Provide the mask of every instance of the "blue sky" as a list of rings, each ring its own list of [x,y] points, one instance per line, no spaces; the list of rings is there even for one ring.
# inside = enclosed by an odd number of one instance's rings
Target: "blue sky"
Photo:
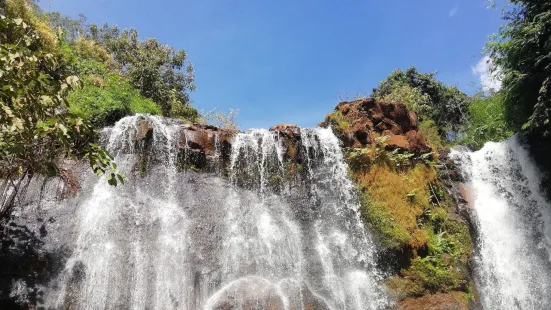
[[[40,5],[46,10],[56,10],[75,17],[80,13],[85,14],[90,22],[116,24],[121,28],[136,27],[141,37],[156,37],[162,42],[185,50],[195,67],[197,90],[191,94],[195,107],[201,110],[236,108],[240,110],[238,120],[241,129],[271,126],[282,122],[314,127],[332,110],[341,98],[353,97],[357,94],[370,94],[372,89],[394,69],[415,65],[422,71],[439,71],[437,77],[448,84],[456,85],[465,92],[472,93],[480,87],[479,78],[472,69],[482,57],[481,53],[489,35],[496,32],[502,23],[499,10],[489,9],[487,0],[426,0],[422,1],[400,0],[333,0],[209,0],[41,0]]]

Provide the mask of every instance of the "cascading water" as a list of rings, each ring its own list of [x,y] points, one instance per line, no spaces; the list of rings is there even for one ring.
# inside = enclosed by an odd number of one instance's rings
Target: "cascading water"
[[[379,283],[381,278],[374,266],[374,245],[359,216],[358,206],[337,139],[330,129],[301,129],[295,152],[302,157],[300,165],[285,159],[284,142],[277,131],[253,130],[235,135],[227,165],[222,165],[221,143],[218,137],[213,138],[215,153],[212,158],[218,171],[211,173],[182,169],[181,156],[192,156],[187,144],[187,136],[178,122],[152,116],[135,116],[122,119],[111,129],[105,131],[106,145],[128,180],[124,186],[110,187],[104,179],[98,179],[89,173],[82,177],[84,184],[76,197],[43,210],[49,217],[57,217],[56,227],[47,238],[52,241],[52,249],[66,248],[70,254],[59,273],[44,288],[43,307],[54,309],[356,309],[384,309],[392,305]],[[145,118],[152,128],[147,164],[141,154],[146,147],[137,140],[140,119]],[[148,167],[146,172],[140,171],[146,163]]]
[[[475,253],[475,276],[484,309],[551,309],[551,204],[547,203],[538,189],[539,183],[537,169],[530,161],[530,157],[519,141],[519,137],[515,136],[508,141],[499,143],[490,142],[477,152],[452,151],[451,157],[459,162],[470,185],[472,216],[477,227],[478,243]]]

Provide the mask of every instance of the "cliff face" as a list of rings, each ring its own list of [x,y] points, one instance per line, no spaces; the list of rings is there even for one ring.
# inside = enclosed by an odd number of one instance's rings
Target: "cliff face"
[[[345,155],[350,167],[351,175],[359,189],[363,216],[380,245],[379,265],[388,275],[387,282],[389,291],[394,294],[401,309],[467,309],[477,306],[470,270],[472,247],[466,200],[460,197],[468,195],[464,185],[449,179],[455,175],[459,178],[459,173],[447,159],[439,159],[439,154],[428,146],[424,137],[418,132],[417,116],[403,105],[378,102],[371,98],[340,103],[320,126],[331,126],[343,142]]]
[[[349,165],[352,179],[357,185],[363,218],[377,241],[379,250],[378,264],[387,276],[385,281],[389,291],[402,309],[438,309],[465,309],[476,306],[469,266],[471,258],[472,244],[469,230],[467,209],[468,193],[455,178],[460,176],[453,164],[430,149],[425,140],[418,130],[417,117],[403,105],[380,103],[370,98],[349,102],[342,102],[320,125],[331,126],[342,142],[345,158]],[[231,160],[232,142],[239,131],[222,129],[212,126],[188,123],[174,120],[178,131],[175,143],[178,147],[176,157],[178,169],[207,172],[217,171],[225,176]],[[282,124],[269,129],[276,134],[282,150],[281,159],[284,163],[286,182],[298,184],[307,180],[308,151],[301,150],[303,135],[300,128],[294,125]],[[139,154],[133,172],[145,176],[159,162],[159,156],[151,151],[154,135],[152,124],[145,117],[138,119],[137,129],[131,140]],[[85,185],[72,175],[70,167],[64,170],[64,179],[67,184],[63,197],[69,197]],[[272,178],[267,178],[267,187],[283,182],[276,172]],[[239,175],[235,175],[234,179],[239,185]]]
[[[458,174],[452,164],[432,150],[418,130],[417,116],[403,105],[383,103],[367,98],[350,102],[341,102],[320,126],[331,126],[342,142],[346,160],[350,165],[352,177],[359,189],[363,217],[380,245],[379,266],[388,274],[387,285],[402,309],[424,309],[427,303],[431,304],[431,309],[465,309],[476,306],[474,291],[469,268],[471,259],[472,245],[464,196],[468,195],[466,189],[453,180],[454,173]],[[198,124],[182,123],[179,145],[182,149],[178,158],[180,168],[198,171],[225,170],[229,164],[233,137],[239,132]],[[276,132],[282,147],[286,168],[296,181],[303,177],[305,159],[302,152],[297,152],[302,137],[299,126],[281,123],[269,129]],[[137,142],[147,147],[151,129],[144,120],[141,133],[136,136]],[[139,168],[145,170],[150,160],[144,151],[143,167]]]

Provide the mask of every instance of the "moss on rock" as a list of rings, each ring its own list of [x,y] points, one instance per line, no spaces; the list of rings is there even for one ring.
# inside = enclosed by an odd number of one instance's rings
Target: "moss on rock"
[[[447,193],[440,179],[435,160],[439,154],[430,151],[425,143],[425,139],[418,129],[415,115],[399,106],[378,103],[370,99],[356,102],[341,103],[334,112],[328,115],[323,125],[332,125],[345,147],[345,156],[350,168],[350,173],[360,193],[361,213],[378,243],[381,250],[378,258],[379,266],[387,273],[386,283],[391,293],[396,297],[401,308],[415,304],[420,299],[431,299],[445,300],[458,309],[467,309],[469,300],[473,300],[472,283],[468,267],[471,259],[472,243],[468,224],[456,213],[455,202]],[[404,147],[387,141],[389,137],[402,138],[410,146]],[[429,144],[436,148],[442,145],[432,138]],[[388,118],[385,124],[391,127],[380,129],[384,117]],[[382,115],[376,114],[378,105],[384,110]],[[357,132],[369,134],[366,138],[358,137]],[[384,114],[385,110],[402,112]]]

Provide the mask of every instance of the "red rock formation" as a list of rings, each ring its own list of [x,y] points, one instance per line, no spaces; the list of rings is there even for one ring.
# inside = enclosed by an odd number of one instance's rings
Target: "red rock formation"
[[[326,126],[332,125],[335,130],[340,131],[341,138],[347,147],[361,147],[373,143],[375,139],[386,136],[388,136],[384,142],[389,148],[398,148],[417,153],[423,153],[431,151],[424,138],[418,131],[418,125],[417,118],[414,112],[408,110],[405,105],[379,102],[372,98],[366,98],[348,102],[343,102],[338,105],[333,113],[327,115],[326,120],[319,125]]]

